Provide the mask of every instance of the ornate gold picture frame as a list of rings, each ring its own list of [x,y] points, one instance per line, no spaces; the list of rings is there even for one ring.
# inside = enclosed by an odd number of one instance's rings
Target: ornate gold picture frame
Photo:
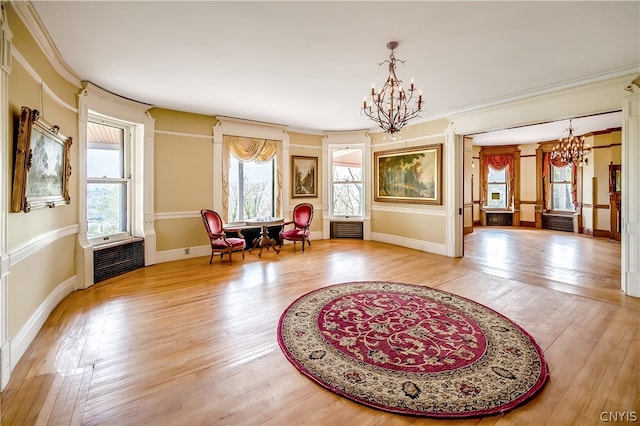
[[[12,212],[28,212],[33,209],[47,207],[52,208],[58,205],[70,204],[69,187],[69,180],[71,173],[70,158],[70,149],[73,139],[60,134],[58,126],[48,124],[40,115],[39,111],[22,106],[17,132],[14,160],[14,169],[11,208]]]
[[[442,149],[441,144],[374,152],[374,201],[402,203],[442,204]]]

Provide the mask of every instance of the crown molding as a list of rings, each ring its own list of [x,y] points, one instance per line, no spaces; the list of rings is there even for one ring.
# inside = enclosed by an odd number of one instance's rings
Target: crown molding
[[[66,80],[79,88],[81,87],[81,80],[77,75],[64,60],[61,55],[34,7],[30,0],[24,1],[11,0],[9,3],[13,8],[21,20],[55,70]]]

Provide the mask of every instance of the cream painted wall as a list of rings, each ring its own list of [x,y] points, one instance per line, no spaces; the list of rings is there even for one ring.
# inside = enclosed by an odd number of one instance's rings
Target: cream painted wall
[[[594,228],[594,210],[595,212],[593,187],[594,179],[594,171],[593,150],[588,156],[589,160],[587,164],[583,164],[582,169],[582,200],[583,204],[582,213],[582,219],[584,231],[587,234],[592,235]],[[587,142],[591,143],[590,138],[587,138]]]
[[[536,152],[537,144],[524,144],[517,147],[521,150],[520,157],[520,218],[521,222],[535,222],[536,183],[537,179],[536,174]]]
[[[464,168],[463,166],[464,174],[463,200],[464,212],[463,225],[466,229],[470,229],[473,225],[473,185],[477,184],[473,178],[473,153],[472,138],[465,138],[464,141]]]
[[[38,310],[42,309],[46,315],[53,306],[47,306],[46,302],[55,289],[75,278],[75,234],[78,224],[77,200],[78,194],[78,154],[77,145],[72,145],[70,157],[72,172],[69,184],[71,204],[48,209],[39,209],[26,213],[9,213],[7,217],[7,246],[11,260],[7,277],[7,312],[3,313],[6,317],[9,338],[14,338],[20,333],[27,333],[26,328]],[[14,124],[23,105],[38,110],[49,123],[59,125],[61,133],[78,140],[78,122],[76,96],[80,88],[62,78],[54,69],[11,7],[7,7],[7,16],[13,35],[13,60],[8,82],[8,99],[9,131],[13,136]],[[2,170],[8,174],[8,193],[10,197],[14,170]],[[8,147],[9,164],[13,163],[13,142]]]
[[[213,145],[211,140],[174,135],[158,134],[156,131],[155,140],[155,181],[154,192],[156,213],[164,213],[194,211],[212,207],[213,179],[212,169]]]
[[[154,151],[154,186],[156,249],[162,251],[202,246],[207,246],[208,242],[199,213],[202,208],[213,208],[213,127],[217,122],[216,117],[157,108],[151,108],[150,113],[155,120]]]
[[[396,236],[409,239],[439,244],[444,244],[446,233],[446,219],[444,215],[434,216],[417,212],[373,210],[371,219],[372,227],[372,233],[378,233]]]
[[[480,165],[479,158],[481,146],[474,146],[473,147],[472,157],[473,165],[472,169],[473,181],[474,184],[473,189],[473,215],[474,221],[477,225],[480,221],[480,199],[481,181],[479,173],[480,173]]]
[[[310,229],[311,232],[321,233],[323,226],[322,195],[326,179],[322,172],[322,142],[324,135],[310,134],[306,134],[298,132],[287,132],[289,136],[289,152],[290,156],[299,156],[318,157],[318,163],[317,175],[318,181],[318,197],[314,198],[291,198],[291,189],[284,188],[284,197],[288,200],[289,210],[292,210],[296,204],[307,202],[314,205],[314,217]],[[291,212],[284,212],[287,218],[291,217]],[[291,183],[290,177],[284,181]],[[291,159],[287,159],[284,161],[291,161]]]
[[[421,241],[444,245],[446,241],[446,223],[444,215],[436,215],[424,214],[425,211],[443,211],[445,207],[445,196],[447,189],[447,181],[442,178],[442,205],[404,203],[372,202],[371,229],[374,239],[385,239],[399,237],[415,240],[413,246],[419,246]],[[449,120],[441,119],[435,121],[414,125],[404,129],[399,139],[394,141],[384,134],[380,133],[372,133],[372,152],[376,152],[402,148],[438,144],[442,144],[442,163],[446,165],[445,138],[445,132],[449,124]],[[443,165],[441,178],[447,174]]]
[[[75,264],[73,255],[75,247],[75,235],[71,235],[61,239],[58,239],[24,260],[12,266],[8,291],[9,304],[8,327],[9,335],[15,337],[48,296],[62,283],[75,275]]]
[[[206,235],[202,220],[198,212],[197,217],[189,217],[161,220],[157,220],[155,224],[156,236],[156,245],[158,251],[205,246],[209,247],[209,241]]]
[[[610,203],[609,198],[609,166],[611,163],[616,164],[620,164],[621,160],[621,131],[593,135],[587,139],[593,148],[590,156],[593,160],[593,186],[592,190],[593,196],[593,222],[595,231],[610,231],[610,215],[611,211],[608,207]]]

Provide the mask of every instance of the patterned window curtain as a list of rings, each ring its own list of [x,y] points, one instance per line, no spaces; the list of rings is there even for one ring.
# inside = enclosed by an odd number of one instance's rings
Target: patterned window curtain
[[[497,170],[500,170],[506,168],[506,176],[509,183],[509,191],[511,191],[514,186],[515,173],[512,172],[514,159],[513,155],[484,155],[484,168],[485,174],[483,182],[483,197],[486,197],[488,189],[488,180],[489,166]],[[506,204],[509,209],[511,206],[511,196]]]
[[[230,154],[232,154],[242,161],[251,161],[262,164],[267,162],[276,156],[276,212],[281,212],[281,197],[283,181],[282,167],[279,166],[282,158],[282,144],[275,140],[242,137],[227,135],[223,135],[223,156],[222,160],[223,172],[223,179],[222,184],[223,196],[222,217],[228,218],[229,179],[230,161]]]
[[[550,211],[552,208],[551,204],[552,200],[551,193],[551,165],[558,167],[566,167],[569,163],[558,158],[552,159],[550,151],[543,153],[543,204],[546,210]],[[572,175],[571,198],[574,209],[577,209],[577,166],[573,162],[571,171]]]

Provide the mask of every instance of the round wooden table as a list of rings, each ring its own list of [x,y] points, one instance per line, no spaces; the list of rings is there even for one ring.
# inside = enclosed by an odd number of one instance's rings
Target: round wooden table
[[[277,247],[277,242],[268,235],[268,227],[273,226],[280,225],[284,223],[284,219],[280,218],[274,218],[276,219],[254,220],[248,220],[244,222],[248,226],[260,226],[261,229],[260,234],[254,241],[253,247],[248,251],[251,253],[253,249],[260,248],[259,257],[261,257],[262,253],[263,247],[267,248],[272,247],[277,254],[281,251]]]

